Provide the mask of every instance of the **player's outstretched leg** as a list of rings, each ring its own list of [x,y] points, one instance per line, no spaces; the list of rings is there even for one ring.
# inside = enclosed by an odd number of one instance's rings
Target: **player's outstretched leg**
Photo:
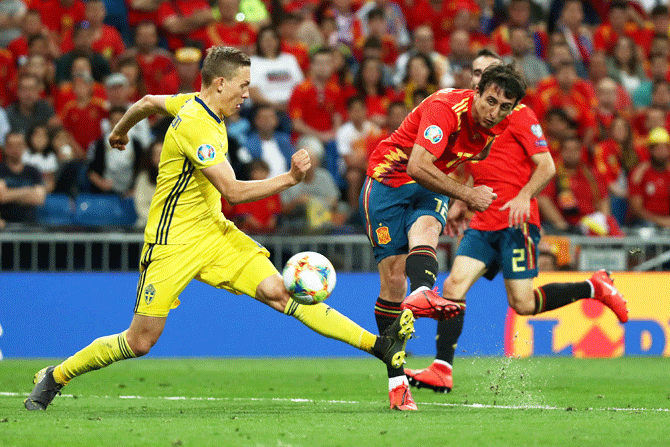
[[[408,296],[401,304],[401,309],[410,309],[416,318],[422,317],[431,318],[440,321],[449,319],[456,316],[464,309],[465,305],[441,297],[437,291],[437,287],[432,290],[422,287],[420,287]]]
[[[24,401],[25,408],[30,411],[39,410],[46,410],[48,406],[57,394],[59,394],[64,385],[57,383],[53,376],[54,365],[48,367],[44,368],[35,374],[33,382],[35,386],[29,395]]]
[[[624,323],[628,321],[628,314],[627,303],[624,299],[622,294],[614,287],[612,279],[609,272],[603,269],[596,271],[591,277],[590,281],[593,286],[594,292],[593,298],[600,301],[614,312],[620,322]]]

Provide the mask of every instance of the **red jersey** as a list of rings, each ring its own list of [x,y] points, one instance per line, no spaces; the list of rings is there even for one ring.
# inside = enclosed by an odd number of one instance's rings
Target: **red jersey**
[[[262,226],[262,228],[248,228],[244,225],[239,225],[247,231],[272,231],[273,229],[271,219],[276,216],[281,212],[281,203],[279,194],[274,195],[254,202],[243,203],[233,206],[232,211],[232,215],[233,219],[249,215],[255,218]]]
[[[561,166],[559,161],[557,168],[557,176],[553,178],[541,194],[550,198],[561,212],[565,220],[571,225],[577,225],[584,216],[594,213],[596,210],[596,205],[606,193],[602,188],[602,184],[588,167],[584,165],[573,171],[569,176]]]
[[[73,90],[72,82],[68,81],[62,83],[58,86],[53,98],[54,102],[54,107],[57,113],[61,113],[66,104],[76,100],[76,96]],[[92,96],[100,100],[101,103],[105,103],[107,99],[107,93],[104,86],[101,83],[93,82],[93,91]]]
[[[75,0],[71,6],[67,8],[63,6],[59,0],[47,0],[37,5],[37,8],[40,13],[42,23],[50,30],[56,32],[60,37],[65,32],[73,29],[75,24],[85,20],[85,3],[79,0]]]
[[[306,124],[319,131],[328,131],[333,129],[333,114],[338,113],[343,117],[346,116],[343,91],[342,89],[335,81],[331,80],[326,84],[324,91],[319,92],[313,82],[309,78],[295,87],[288,104],[288,109],[291,119],[301,119]]]
[[[205,44],[205,48],[222,45],[237,47],[242,48],[255,45],[256,39],[256,33],[254,29],[245,22],[236,22],[232,25],[228,25],[220,22],[216,22],[209,25],[203,30],[199,30],[192,35],[192,39],[201,41]]]
[[[111,60],[117,57],[125,51],[125,45],[119,32],[113,27],[103,23],[100,34],[92,44],[92,48],[95,52],[100,54],[108,60]],[[72,32],[68,32],[63,36],[63,40],[61,44],[61,52],[66,53],[72,51],[74,48],[74,44],[72,36]]]
[[[68,130],[73,136],[84,152],[87,152],[89,145],[101,137],[101,123],[102,119],[107,117],[107,112],[104,102],[98,98],[93,97],[87,105],[80,108],[74,100],[64,106],[60,115],[64,128]]]
[[[171,1],[164,1],[158,9],[157,14],[158,23],[163,27],[166,20],[170,17],[175,16],[188,17],[198,10],[210,8],[209,2],[205,0],[175,0]],[[174,34],[164,31],[169,48],[173,51],[183,46],[185,38],[197,35],[202,29],[192,31],[188,36],[185,34]]]
[[[500,207],[517,196],[519,192],[528,182],[532,175],[535,165],[531,158],[533,155],[549,151],[542,129],[535,114],[530,108],[519,104],[509,116],[509,127],[498,137],[493,142],[489,156],[484,161],[472,162],[468,166],[474,180],[474,186],[485,185],[491,187],[498,196],[485,211],[475,213],[470,225],[474,229],[486,231],[496,231],[508,227],[509,210],[500,212]],[[540,220],[539,211],[536,198],[532,198],[530,204],[530,216],[529,223],[540,227]]]
[[[128,22],[129,26],[133,29],[140,23],[146,21],[153,23],[158,23],[158,9],[151,11],[147,11],[136,9],[132,7],[132,0],[125,0],[125,4],[127,12]]]
[[[13,57],[9,50],[0,47],[0,106],[5,107],[15,100],[16,92],[16,88],[15,84],[16,80],[16,71]]]
[[[475,122],[472,116],[472,110],[474,91],[447,88],[438,91],[427,98],[408,115],[398,129],[389,137],[381,142],[370,156],[367,172],[368,176],[388,186],[397,187],[415,181],[406,173],[407,163],[415,143],[423,147],[436,157],[435,166],[447,174],[451,172],[461,163],[480,153],[493,139],[507,128],[509,121],[509,116],[492,129],[488,129]]]
[[[170,56],[170,53],[163,49],[157,49],[148,55],[138,54],[136,57],[145,86],[147,94],[162,94],[163,88],[163,80],[165,76],[175,70],[174,65]]]
[[[670,216],[670,170],[666,169],[662,171],[653,168],[650,162],[643,162],[632,171],[629,178],[629,193],[630,197],[637,196],[641,196],[643,200],[643,208],[648,211],[654,214],[666,216]]]

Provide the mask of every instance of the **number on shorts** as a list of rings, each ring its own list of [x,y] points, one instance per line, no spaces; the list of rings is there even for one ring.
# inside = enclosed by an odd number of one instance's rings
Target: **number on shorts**
[[[446,222],[447,218],[447,208],[446,203],[442,200],[438,198],[433,198],[437,201],[435,212],[439,213],[445,220]]]
[[[514,257],[513,255],[512,262],[513,272],[520,272],[526,270],[525,261],[526,261],[525,256],[525,249],[518,248],[513,250]],[[519,265],[520,262],[523,265]]]

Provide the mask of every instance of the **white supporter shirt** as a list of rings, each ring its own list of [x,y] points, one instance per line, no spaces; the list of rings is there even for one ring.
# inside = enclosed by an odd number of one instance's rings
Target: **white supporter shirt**
[[[266,58],[257,56],[251,56],[252,69],[250,81],[252,86],[258,87],[266,99],[272,102],[288,102],[295,86],[299,84],[304,80],[304,76],[296,59],[292,54],[285,53],[282,53],[275,59]]]

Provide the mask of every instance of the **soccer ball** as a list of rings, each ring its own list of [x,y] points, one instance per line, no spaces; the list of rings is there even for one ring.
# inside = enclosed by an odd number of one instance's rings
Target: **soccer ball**
[[[301,252],[291,257],[286,264],[283,271],[283,281],[285,286],[293,300],[301,304],[305,304],[309,305],[319,303],[327,299],[332,292],[336,283],[336,275],[334,267],[326,257],[316,252]]]

